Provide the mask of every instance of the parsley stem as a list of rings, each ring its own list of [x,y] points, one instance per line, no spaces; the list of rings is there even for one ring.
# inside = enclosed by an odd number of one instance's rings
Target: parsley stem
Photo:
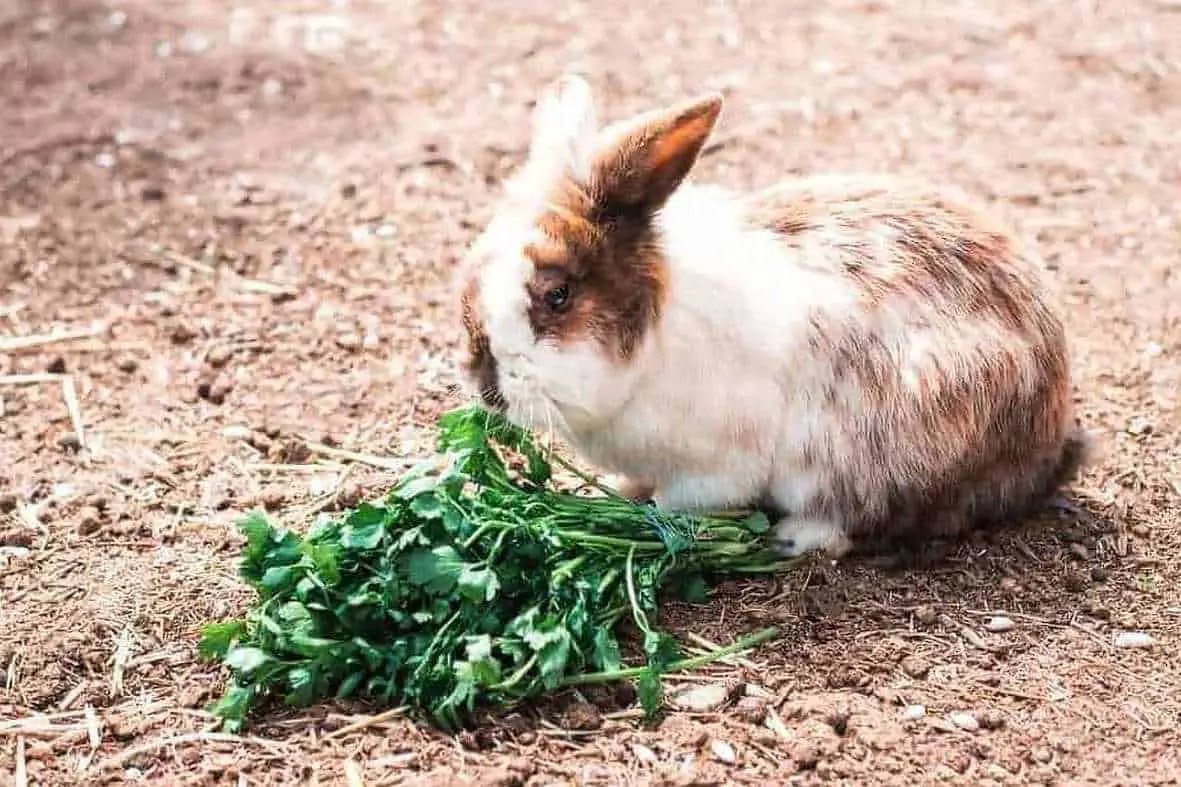
[[[778,634],[778,628],[771,627],[741,638],[730,645],[701,655],[669,663],[662,673],[667,674],[689,671],[752,648],[773,638]],[[582,685],[607,683],[639,677],[651,668],[647,666],[613,671],[572,675],[563,679],[558,685],[564,688]]]
[[[627,592],[634,619],[638,627],[646,634],[650,634],[650,628],[644,614],[639,605],[634,583],[634,561],[635,549],[634,544],[627,554],[624,572]]]
[[[522,666],[507,679],[490,687],[491,691],[503,691],[511,688],[521,681],[524,677],[534,666],[538,659],[538,654],[534,653]]]

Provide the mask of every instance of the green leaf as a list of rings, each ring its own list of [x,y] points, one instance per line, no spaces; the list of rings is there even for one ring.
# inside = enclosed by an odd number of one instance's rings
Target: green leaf
[[[649,665],[659,669],[664,669],[669,664],[680,657],[680,648],[678,642],[672,637],[666,633],[654,631],[650,631],[645,634],[644,649]]]
[[[436,495],[430,494],[421,494],[413,499],[410,504],[411,511],[418,516],[424,519],[437,519],[441,517],[443,512],[443,505]]]
[[[394,552],[401,552],[413,546],[419,545],[424,546],[429,545],[430,541],[424,533],[422,528],[415,526],[407,529],[400,534],[396,540],[394,546]]]
[[[488,568],[474,569],[469,566],[463,568],[457,578],[458,592],[470,601],[479,603],[493,600],[496,596],[500,586],[498,578],[494,571]]]
[[[548,636],[547,640],[538,653],[538,667],[542,676],[544,684],[547,689],[554,689],[565,674],[571,649],[571,638],[569,632],[564,628],[557,628]]]
[[[595,632],[594,639],[593,661],[599,670],[613,672],[621,669],[622,665],[620,648],[617,640],[607,627],[597,627]]]
[[[770,528],[770,522],[768,516],[762,512],[755,512],[742,520],[742,524],[752,533],[758,535],[766,533]]]
[[[647,717],[652,717],[660,711],[664,700],[663,686],[659,673],[649,667],[643,671],[637,680],[637,693],[642,709]]]
[[[341,532],[341,545],[344,549],[355,550],[373,550],[379,545],[385,533],[383,525],[386,514],[384,510],[376,507],[369,503],[362,503],[354,512],[349,515]]]
[[[287,683],[289,691],[284,698],[284,702],[290,705],[298,707],[305,707],[315,702],[315,678],[310,667],[305,666],[292,668],[287,674]]]
[[[231,680],[224,694],[218,701],[207,707],[208,711],[222,720],[222,727],[226,732],[236,733],[242,729],[244,721],[256,698],[256,690],[252,687],[242,686]]]
[[[207,660],[222,660],[234,643],[247,635],[248,627],[245,620],[230,620],[224,622],[208,624],[202,627],[201,632],[202,636],[198,646],[198,652],[201,657]]]
[[[421,475],[428,469],[424,466],[418,474],[406,476],[400,484],[394,490],[393,495],[397,500],[412,501],[427,494],[435,491],[439,484],[438,478],[430,475]]]
[[[238,646],[229,650],[224,660],[226,666],[247,676],[264,666],[274,661],[271,655],[259,647],[246,647]]]
[[[342,551],[341,545],[332,543],[312,544],[305,542],[303,549],[304,553],[309,559],[315,572],[325,585],[334,586],[340,582],[341,574],[339,562]]]
[[[261,512],[256,511],[249,514],[240,521],[238,527],[248,541],[244,557],[254,561],[260,561],[265,558],[270,542],[275,532],[265,515]]]
[[[485,634],[479,636],[469,637],[465,650],[468,661],[477,662],[491,658],[492,654],[492,640],[490,636]]]
[[[430,550],[419,550],[409,554],[406,561],[407,577],[412,584],[425,587],[430,593],[441,594],[450,592],[455,586],[466,565],[452,546],[440,546]]]
[[[263,573],[259,583],[261,587],[273,595],[289,586],[294,575],[293,568],[288,565],[281,565],[268,567]]]

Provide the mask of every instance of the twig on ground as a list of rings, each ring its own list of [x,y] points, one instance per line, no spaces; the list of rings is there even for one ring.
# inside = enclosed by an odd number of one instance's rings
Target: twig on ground
[[[194,732],[156,739],[129,748],[105,760],[102,765],[102,770],[120,769],[138,757],[161,748],[188,743],[211,743],[250,744],[265,749],[273,755],[280,755],[285,747],[282,743],[255,737],[249,737],[217,732]]]
[[[62,393],[80,449],[85,449],[87,446],[82,421],[82,417],[75,384],[72,376],[67,375],[62,378]]]
[[[87,683],[86,679],[82,679],[75,687],[68,692],[58,705],[59,710],[68,711],[73,704],[77,699],[85,688]]]
[[[162,247],[152,247],[151,252],[164,258],[175,265],[218,279],[224,276],[242,290],[276,296],[294,295],[296,292],[293,287],[276,284],[270,282],[244,277],[230,269],[215,267],[191,258],[173,250]],[[148,258],[149,264],[156,261]]]
[[[86,444],[76,387],[72,375],[53,373],[31,373],[27,374],[4,375],[0,376],[0,385],[33,385],[49,383],[57,383],[61,386],[63,398],[80,448],[85,448]]]
[[[722,649],[721,646],[699,635],[692,632],[686,632],[687,638],[710,651],[717,651]],[[739,657],[724,657],[718,661],[731,666],[743,667],[752,670],[758,670],[758,666],[749,660]]]
[[[357,452],[336,448],[317,442],[305,441],[305,445],[313,452],[327,457],[357,462],[383,469],[402,471],[406,469],[411,460],[405,458],[385,457]]]
[[[351,733],[400,717],[406,712],[407,707],[400,706],[366,718],[340,728],[324,736],[322,740],[329,740],[339,738]]]
[[[92,326],[91,328],[60,331],[42,334],[23,336],[10,336],[0,337],[0,352],[15,352],[33,349],[40,349],[55,344],[83,339],[93,338],[103,333],[105,329],[103,326]]]
[[[15,758],[14,781],[14,787],[27,787],[28,782],[27,777],[27,768],[25,758],[25,745],[23,737],[18,737],[16,747]]]

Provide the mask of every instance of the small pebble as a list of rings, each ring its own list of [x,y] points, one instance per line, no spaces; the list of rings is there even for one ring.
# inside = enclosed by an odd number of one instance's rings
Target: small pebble
[[[124,356],[118,360],[117,364],[116,364],[119,371],[130,374],[134,372],[138,369],[139,363],[134,357],[128,356]]]
[[[287,496],[284,490],[275,488],[271,488],[266,490],[261,494],[260,499],[263,506],[267,511],[275,511],[282,508],[287,501]]]
[[[80,441],[76,433],[72,431],[68,431],[61,434],[57,439],[57,444],[63,451],[72,452],[80,451],[82,446]]]
[[[1102,583],[1107,581],[1109,577],[1109,572],[1105,568],[1098,566],[1092,568],[1090,572],[1092,581],[1098,583]]]
[[[767,715],[767,707],[765,701],[756,697],[748,696],[739,699],[735,706],[734,711],[737,716],[750,724],[755,725],[762,724]]]
[[[653,750],[646,746],[633,742],[632,747],[633,754],[636,759],[642,763],[649,764],[653,764],[657,763],[659,758]]]
[[[1021,589],[1019,582],[1014,577],[1004,577],[999,582],[999,587],[1003,592],[1011,594],[1019,593]]]
[[[1082,604],[1082,611],[1086,614],[1100,620],[1108,620],[1111,616],[1111,611],[1097,602],[1093,601],[1089,601]]]
[[[574,704],[563,713],[562,718],[563,725],[566,729],[581,730],[593,730],[602,727],[602,717],[598,708],[594,704],[579,702]]]
[[[926,677],[930,669],[930,664],[922,658],[915,656],[907,656],[900,661],[900,666],[904,673],[913,678],[922,679]]]
[[[980,729],[980,722],[974,714],[967,712],[957,712],[952,714],[948,717],[950,722],[960,729],[971,732],[976,731]]]
[[[4,493],[0,493],[0,513],[9,513],[15,511],[19,504],[19,499],[15,493],[8,492]]]
[[[1082,590],[1086,587],[1088,580],[1086,575],[1078,571],[1070,571],[1065,576],[1063,581],[1066,589],[1071,592],[1078,592]]]
[[[924,625],[931,625],[935,623],[937,619],[937,613],[933,608],[924,605],[919,607],[915,612],[915,616],[918,622]]]
[[[975,714],[978,723],[981,728],[987,730],[996,730],[1005,727],[1005,719],[1000,713],[989,710],[985,710]]]
[[[908,706],[903,710],[903,718],[908,721],[914,721],[923,718],[926,714],[925,706],[916,704]]]
[[[1149,648],[1153,646],[1155,642],[1154,638],[1149,634],[1142,632],[1120,632],[1115,636],[1114,643],[1115,647],[1122,648]]]
[[[46,371],[51,374],[62,374],[66,372],[67,368],[65,360],[62,356],[57,356],[46,366]]]
[[[205,360],[211,366],[218,368],[225,366],[231,359],[234,353],[233,348],[227,345],[219,345],[212,348],[207,352]]]
[[[1147,538],[1151,532],[1150,528],[1146,525],[1138,523],[1134,525],[1130,528],[1131,533],[1136,536],[1142,538]]]
[[[81,510],[77,527],[77,532],[81,535],[89,535],[95,533],[101,528],[102,520],[100,512],[95,507],[86,507]]]
[[[1002,633],[1012,630],[1015,626],[1014,621],[1006,616],[997,616],[989,618],[985,623],[983,627],[988,631],[994,633]]]
[[[197,336],[197,332],[190,325],[181,322],[172,329],[170,337],[173,343],[178,345],[182,345],[187,343]]]
[[[732,745],[724,741],[715,740],[710,743],[710,749],[715,758],[720,761],[727,764],[734,764],[737,759],[736,753]]]
[[[1049,748],[1041,747],[1030,752],[1030,759],[1036,762],[1044,764],[1051,762],[1053,758],[1053,755]]]
[[[693,712],[707,712],[715,710],[723,705],[729,697],[731,692],[724,684],[716,683],[711,683],[698,686],[691,687],[671,696],[671,703],[680,709]]]
[[[222,373],[209,380],[203,380],[198,383],[197,395],[215,405],[222,405],[233,387],[232,381]]]
[[[222,431],[222,436],[229,440],[242,441],[246,441],[250,439],[252,435],[252,431],[249,427],[242,425],[231,425],[226,427]]]
[[[1073,557],[1080,561],[1087,561],[1090,557],[1087,547],[1081,543],[1076,542],[1070,544],[1069,550]]]
[[[1153,424],[1145,418],[1138,417],[1130,420],[1127,427],[1128,433],[1134,436],[1144,436],[1152,433],[1154,428]]]
[[[345,333],[336,337],[336,343],[338,347],[350,352],[356,352],[361,346],[363,338],[355,333]]]

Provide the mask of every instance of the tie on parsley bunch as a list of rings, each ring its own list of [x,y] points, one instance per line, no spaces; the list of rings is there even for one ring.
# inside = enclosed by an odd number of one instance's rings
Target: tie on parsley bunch
[[[439,456],[409,472],[386,497],[320,523],[304,536],[272,526],[262,514],[253,514],[240,523],[247,540],[239,572],[259,596],[245,618],[204,626],[199,651],[230,668],[231,682],[213,709],[228,730],[239,730],[255,708],[273,697],[298,707],[329,698],[361,697],[418,711],[446,729],[460,726],[476,705],[504,705],[563,687],[635,679],[643,709],[653,714],[662,702],[661,674],[693,668],[768,640],[776,630],[763,630],[707,655],[682,659],[676,639],[652,627],[661,592],[674,591],[687,600],[703,599],[708,581],[725,575],[771,573],[787,565],[761,541],[769,522],[762,514],[737,517],[676,515],[632,502],[593,482],[566,461],[543,452],[527,432],[480,408],[466,407],[445,414],[439,421]],[[632,622],[642,639],[643,665],[624,667],[619,635],[626,620]],[[559,490],[554,483],[552,461],[582,478],[595,496]]]

